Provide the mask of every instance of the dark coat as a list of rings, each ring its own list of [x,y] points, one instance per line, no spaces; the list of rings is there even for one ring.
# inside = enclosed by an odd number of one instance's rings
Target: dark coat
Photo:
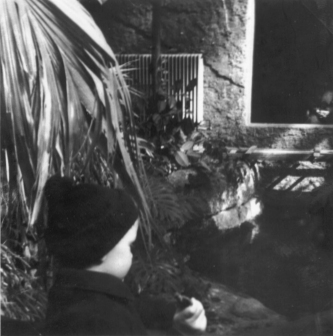
[[[174,304],[168,304],[159,300],[153,301],[146,298],[142,298],[137,301],[131,293],[128,287],[120,280],[110,275],[103,273],[81,270],[66,269],[61,271],[57,274],[55,282],[49,293],[49,304],[46,319],[46,326],[43,332],[46,335],[148,335],[144,323],[148,328],[154,323],[153,327],[159,326],[165,328],[171,327],[175,308]]]

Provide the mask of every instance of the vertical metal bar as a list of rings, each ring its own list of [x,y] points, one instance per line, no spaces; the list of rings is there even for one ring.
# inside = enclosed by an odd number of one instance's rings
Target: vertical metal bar
[[[194,104],[194,89],[195,87],[192,88],[190,96],[191,100],[191,111],[192,111],[191,115],[191,119],[194,121],[195,121]],[[189,80],[193,82],[195,78],[194,75],[194,60],[193,55],[190,55],[190,59],[191,77],[191,79]]]
[[[142,67],[141,74],[143,82],[142,85],[142,90],[145,96],[148,94],[149,94],[149,89],[147,81],[147,69],[146,60],[147,56],[145,53],[142,57],[141,61]]]
[[[183,118],[186,117],[186,105],[185,107],[186,99],[185,92],[186,84],[186,80],[185,61],[185,57],[183,57],[181,58],[182,70],[182,89],[181,93],[182,97],[182,108]]]
[[[143,73],[142,73],[144,80],[144,90],[145,98],[149,98],[150,94],[150,90],[149,75],[149,59],[148,55],[145,54],[143,58]],[[146,113],[144,116],[144,120],[146,120]]]
[[[161,54],[161,60],[160,64],[161,68],[159,73],[160,77],[161,88],[162,86],[164,90],[165,88],[167,93],[166,80],[166,75],[167,63],[166,65],[167,59],[165,55],[162,56]]]
[[[126,69],[132,69],[134,68],[131,56],[129,55],[125,55],[121,58],[123,58],[123,64],[124,64]],[[127,71],[126,74],[128,78],[128,81],[130,85],[135,85],[135,69],[133,70]]]
[[[187,86],[189,85],[190,81],[190,55],[186,55],[187,65],[186,64],[187,72]],[[188,112],[191,112],[191,93],[188,88],[187,94],[187,98],[189,103],[188,104]],[[186,116],[192,117],[191,114],[189,114]]]
[[[197,63],[198,58],[196,54],[194,57],[193,55],[193,73],[194,79],[195,77],[197,81],[197,85],[194,87],[193,94],[193,113],[194,121],[196,122],[198,121],[197,108],[197,90],[198,82],[197,71],[198,61]]]
[[[188,95],[187,88],[189,82],[188,63],[188,55],[185,55],[184,60],[185,58],[185,93],[184,91],[185,95],[185,105],[186,103],[185,109],[186,107],[187,105],[188,107],[188,102],[187,104],[188,99]],[[188,112],[189,109],[187,107],[186,111]],[[186,113],[186,117],[188,117],[188,113]]]
[[[197,121],[197,111],[196,106],[197,108],[196,99],[197,84],[197,80],[196,69],[197,65],[196,63],[197,57],[195,54],[193,57],[193,77],[196,81],[196,85],[194,86],[193,93],[193,118],[196,123]]]
[[[145,84],[148,88],[148,96],[152,95],[151,94],[150,79],[150,59],[148,55],[146,55],[144,61],[145,59]]]
[[[138,87],[137,87],[142,93],[142,88],[144,83],[143,74],[143,61],[144,55],[139,55],[138,53],[137,57],[136,62],[138,80]]]
[[[131,54],[130,55],[126,55],[126,60],[127,68],[131,70],[127,72],[128,76],[131,78],[131,82],[134,87],[137,87],[137,84],[138,80],[137,75],[138,65],[135,58],[135,55]]]
[[[177,78],[176,75],[176,65],[175,67],[176,61],[176,56],[173,56],[173,78],[172,82],[173,88],[173,95],[175,96],[176,102],[177,100],[176,93],[176,89],[175,85],[176,79]]]
[[[138,78],[139,76],[138,88],[140,91],[144,93],[145,90],[144,89],[145,84],[144,79],[144,55],[138,55],[138,62],[137,60],[138,68]]]
[[[176,77],[177,79],[176,74],[176,58],[177,57],[173,56],[173,94],[177,102],[177,100],[178,100],[176,96],[176,89],[175,87]]]
[[[140,90],[144,96],[145,98],[147,94],[147,93],[145,73],[146,72],[145,65],[145,55],[142,55],[140,58],[140,76],[141,80],[140,85]],[[143,110],[143,114],[141,117],[141,121],[144,121],[146,118],[146,112],[144,108]]]
[[[146,96],[147,92],[147,87],[146,68],[146,55],[143,55],[141,59],[141,68],[142,84],[142,90]]]
[[[147,82],[147,64],[146,60],[147,56],[145,55],[144,54],[141,60],[141,74],[143,82],[142,83],[142,90],[145,96],[148,95],[149,95],[149,86]]]
[[[170,57],[169,59],[170,63],[169,70],[170,71],[169,76],[170,93],[170,95],[174,96],[173,95],[173,57],[172,55],[168,56]]]
[[[144,83],[142,74],[143,68],[142,70],[143,64],[143,55],[137,55],[137,58],[135,63],[136,65],[136,71],[138,79],[138,82],[137,89],[141,91],[139,92],[142,92],[142,88]]]
[[[188,90],[187,92],[187,87],[189,83],[189,79],[188,66],[188,55],[187,55],[184,57],[185,61],[185,104],[186,104],[185,108],[190,104],[186,103],[188,102],[189,94]],[[187,114],[186,112],[186,117],[188,117],[188,113]],[[190,110],[188,109],[186,109],[187,112]]]
[[[195,122],[199,122],[203,120],[203,60],[201,54],[179,54],[175,55],[161,55],[163,63],[162,68],[161,79],[163,78],[166,91],[168,95],[172,95],[177,101],[181,101],[182,117],[190,116]],[[151,54],[145,54],[140,55],[136,54],[129,54],[127,55],[116,55],[120,65],[125,65],[125,67],[132,70],[127,72],[128,80],[126,81],[148,97],[151,96],[152,75],[150,70],[151,64]],[[196,83],[191,90],[185,91],[190,82],[196,80]],[[186,113],[186,98],[190,98],[189,109],[192,113]],[[176,83],[179,81],[181,85],[176,85]]]
[[[176,70],[175,73],[176,77],[175,77],[177,84],[177,101],[181,101],[181,100],[179,96],[179,87],[178,83],[180,75],[179,77],[179,63],[178,65],[179,60],[179,56],[177,55],[176,54],[175,59]]]
[[[148,75],[147,78],[148,76],[148,81],[150,89],[150,97],[152,94],[152,74],[151,63],[151,59],[150,54],[147,58]]]
[[[142,56],[140,55],[135,55],[135,59],[133,59],[133,65],[135,66],[136,82],[136,89],[140,90],[141,92],[142,88]]]
[[[194,80],[193,71],[193,59],[192,55],[189,55],[189,73],[190,71],[189,82],[190,82]],[[193,98],[193,94],[194,90],[193,88],[190,92],[190,109],[192,113],[191,114],[191,118],[194,122],[194,115]]]
[[[199,55],[198,60],[198,74],[197,78],[198,78],[197,84],[198,90],[198,122],[201,122],[203,119],[203,89],[204,71],[204,67],[202,55]]]
[[[166,71],[167,69],[166,77],[165,77],[167,81],[166,85],[167,91],[167,95],[170,96],[171,94],[170,77],[171,77],[170,74],[171,69],[170,64],[171,59],[169,55],[166,55]]]

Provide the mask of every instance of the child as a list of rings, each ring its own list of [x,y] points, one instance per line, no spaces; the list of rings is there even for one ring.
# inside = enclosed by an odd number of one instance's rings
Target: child
[[[146,327],[159,325],[167,329],[172,327],[184,334],[197,334],[204,331],[207,323],[204,310],[200,302],[192,298],[192,305],[182,310],[176,310],[175,303],[135,299],[123,281],[132,264],[131,245],[136,239],[139,224],[138,211],[131,197],[122,190],[112,189],[91,184],[74,185],[72,179],[53,176],[46,182],[45,193],[48,205],[48,227],[45,234],[46,243],[49,251],[58,263],[60,268],[56,275],[54,284],[49,293],[49,302],[44,335],[147,335]]]

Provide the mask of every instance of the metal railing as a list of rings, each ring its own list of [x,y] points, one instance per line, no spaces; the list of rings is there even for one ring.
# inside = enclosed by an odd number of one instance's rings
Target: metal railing
[[[195,122],[203,121],[203,59],[201,54],[161,54],[161,66],[160,77],[161,85],[168,96],[173,96],[181,108],[183,118],[189,117]],[[130,85],[141,92],[147,97],[151,96],[152,92],[151,54],[117,54],[116,56],[120,65],[126,70]]]

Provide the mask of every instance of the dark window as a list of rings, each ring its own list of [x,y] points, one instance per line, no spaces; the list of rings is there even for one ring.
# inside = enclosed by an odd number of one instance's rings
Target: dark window
[[[255,21],[254,61],[253,66],[252,101],[251,123],[312,123],[333,124],[333,0],[255,0]]]

